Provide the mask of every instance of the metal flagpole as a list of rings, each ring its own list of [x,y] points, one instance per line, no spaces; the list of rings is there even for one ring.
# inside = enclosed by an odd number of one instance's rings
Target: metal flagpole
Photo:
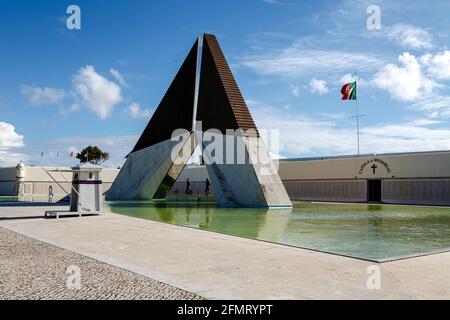
[[[356,99],[355,97],[356,111],[357,130],[357,151],[358,157],[360,154],[360,142],[359,123],[359,116],[358,97],[358,90],[357,77],[357,73],[355,72],[355,87],[356,93],[355,91]]]

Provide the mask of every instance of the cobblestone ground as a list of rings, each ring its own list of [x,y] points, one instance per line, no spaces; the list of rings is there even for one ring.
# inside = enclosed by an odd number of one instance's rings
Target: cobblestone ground
[[[0,228],[0,299],[151,299],[203,299],[197,295],[125,270],[37,240]],[[77,270],[80,271],[80,282],[77,281]]]

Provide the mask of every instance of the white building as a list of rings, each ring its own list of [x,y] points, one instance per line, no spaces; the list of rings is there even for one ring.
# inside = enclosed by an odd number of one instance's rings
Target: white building
[[[284,159],[279,161],[279,174],[291,200],[318,201],[359,202],[373,202],[403,204],[438,205],[450,206],[450,151],[437,151],[433,152],[424,152],[343,156],[294,159]],[[19,196],[26,201],[46,201],[48,197],[48,187],[52,186],[55,200],[63,198],[66,194],[59,185],[55,183],[45,171],[49,171],[62,187],[69,191],[72,173],[68,172],[54,172],[56,167],[44,167],[23,166],[23,168],[0,168],[0,196]],[[197,165],[187,165],[167,195],[172,199],[179,199],[185,197],[205,198],[205,185],[208,174],[205,166]],[[103,169],[101,175],[103,193],[107,192],[118,173],[119,169]],[[191,195],[186,195],[186,182],[189,178]],[[210,186],[209,197],[213,195],[212,185]],[[58,168],[62,171],[70,168]]]
[[[401,204],[441,205],[450,205],[450,151],[437,151],[433,152],[423,152],[351,156],[320,157],[297,159],[284,159],[279,161],[279,174],[288,193],[289,197],[293,200],[319,201],[356,202],[375,202]],[[202,194],[207,175],[206,170],[203,166],[188,166],[181,175],[170,192],[174,195],[184,193],[186,181],[188,178],[194,190],[193,195]]]
[[[8,167],[0,168],[0,196],[5,196],[18,197],[19,201],[47,201],[49,194],[49,187],[52,186],[53,196],[53,201],[57,201],[65,197],[71,193],[72,173],[70,167],[50,167],[28,166],[19,163],[17,167]],[[112,169],[106,168],[101,171],[102,191],[104,193],[108,190],[116,177],[119,171],[118,169]]]

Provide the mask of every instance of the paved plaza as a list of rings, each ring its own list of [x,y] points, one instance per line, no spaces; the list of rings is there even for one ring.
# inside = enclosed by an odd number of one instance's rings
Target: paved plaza
[[[28,237],[0,228],[0,299],[149,299],[153,300],[166,299],[201,299],[199,296],[174,287],[122,269]],[[79,269],[80,281],[73,279]]]
[[[3,295],[27,298],[156,298],[257,299],[450,299],[450,252],[376,264],[371,262],[324,253],[167,224],[110,213],[100,216],[76,218],[44,219],[43,214],[47,207],[0,207],[0,227],[28,237],[5,231],[1,233],[9,245],[2,245],[1,286]],[[82,289],[79,293],[66,290],[66,267],[73,264],[80,266],[82,277]],[[368,288],[368,272],[378,266],[381,271],[381,289]]]

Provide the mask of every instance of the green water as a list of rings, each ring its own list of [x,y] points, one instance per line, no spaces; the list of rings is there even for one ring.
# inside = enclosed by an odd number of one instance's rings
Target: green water
[[[329,204],[295,203],[293,209],[279,210],[247,209],[233,209],[217,208],[213,205],[204,204],[141,202],[109,202],[112,212],[141,218],[240,236],[331,253],[376,261],[380,261],[450,249],[450,208],[439,208],[404,206],[349,204]]]
[[[17,197],[9,196],[0,196],[0,202],[17,202]]]

